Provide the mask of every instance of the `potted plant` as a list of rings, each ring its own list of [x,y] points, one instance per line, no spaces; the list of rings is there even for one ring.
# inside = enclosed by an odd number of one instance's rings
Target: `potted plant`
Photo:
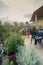
[[[17,47],[18,49],[18,46],[24,45],[24,41],[20,35],[16,34],[12,34],[5,40],[4,44],[5,43],[7,54],[8,52],[9,61],[13,61],[11,60],[16,61],[16,58],[15,53],[19,52],[18,51]]]

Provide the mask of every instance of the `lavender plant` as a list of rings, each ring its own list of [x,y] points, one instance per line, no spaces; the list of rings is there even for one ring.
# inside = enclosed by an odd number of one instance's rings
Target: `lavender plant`
[[[37,52],[37,51],[33,45],[32,45],[28,47],[22,46],[18,48],[19,50],[19,51],[16,55],[17,60],[18,64],[19,65],[43,65],[43,62],[41,58]]]

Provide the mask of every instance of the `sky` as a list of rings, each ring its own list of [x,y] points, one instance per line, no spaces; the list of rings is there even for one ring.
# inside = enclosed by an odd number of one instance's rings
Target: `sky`
[[[31,17],[33,12],[38,8],[43,5],[43,0],[0,0],[0,18],[9,17],[7,18],[13,21],[20,21],[18,22],[22,21],[20,22],[25,21],[29,21]]]

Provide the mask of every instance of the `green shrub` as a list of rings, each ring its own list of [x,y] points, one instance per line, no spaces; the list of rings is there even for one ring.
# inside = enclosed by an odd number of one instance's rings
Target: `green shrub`
[[[12,61],[11,60],[10,65],[14,65],[14,62]]]
[[[14,34],[16,35],[12,34],[5,40],[4,44],[5,43],[6,48],[7,52],[14,52],[14,54],[17,50],[18,46],[23,45],[24,45],[24,41],[20,35]]]
[[[35,50],[34,46],[27,47],[23,46],[19,47],[19,49],[18,47],[19,51],[16,55],[17,60],[18,64],[19,65],[43,65],[43,61],[42,60],[38,54],[36,48]]]

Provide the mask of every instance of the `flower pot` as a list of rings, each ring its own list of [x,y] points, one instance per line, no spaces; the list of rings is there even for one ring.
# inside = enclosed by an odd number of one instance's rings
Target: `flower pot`
[[[14,55],[10,55],[12,56],[8,56],[9,62],[9,64],[12,60],[13,61],[15,65],[18,65],[16,61],[16,56]]]
[[[10,55],[12,56],[8,56],[9,60],[9,62],[13,61],[15,64],[16,60],[16,56],[14,55]]]

